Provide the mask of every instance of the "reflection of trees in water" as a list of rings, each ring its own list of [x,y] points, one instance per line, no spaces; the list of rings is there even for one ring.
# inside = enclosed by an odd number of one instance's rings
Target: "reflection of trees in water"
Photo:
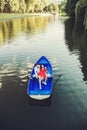
[[[84,80],[87,80],[87,33],[86,31],[83,35],[82,40],[82,44],[80,48],[80,52],[81,56],[80,54],[80,60],[82,64],[82,71],[84,74]]]
[[[79,59],[82,65],[82,68],[81,68],[84,75],[84,79],[86,82],[87,78],[87,33],[85,30],[84,32],[84,27],[82,26],[78,26],[80,25],[76,26],[74,24],[74,20],[72,19],[68,19],[67,21],[66,19],[65,26],[65,34],[66,44],[67,44],[70,51],[73,52],[73,51],[78,52],[79,50]]]
[[[69,19],[65,21],[65,34],[66,44],[68,44],[68,47],[70,51],[73,51],[74,46],[73,35],[72,37],[73,32],[74,20],[73,19]]]
[[[22,32],[27,32],[27,34],[34,35],[37,31],[37,33],[45,29],[45,28],[48,24],[50,22],[50,18],[52,17],[48,16],[44,17],[39,16],[37,17],[32,17],[28,18],[16,19],[8,21],[4,21],[0,22],[0,44],[4,44],[5,41],[7,41],[7,39],[15,38]]]
[[[31,72],[33,65],[31,62],[27,61],[25,61],[25,66],[27,67],[21,66],[19,68],[19,65],[16,61],[15,63],[13,59],[13,62],[8,64],[3,64],[1,68],[0,69],[0,88],[2,88],[4,83],[6,82],[6,83],[10,82],[9,83],[11,82],[15,84],[15,83],[19,86],[24,84],[25,82],[26,84],[29,78],[29,76]],[[22,63],[21,64],[22,66]]]

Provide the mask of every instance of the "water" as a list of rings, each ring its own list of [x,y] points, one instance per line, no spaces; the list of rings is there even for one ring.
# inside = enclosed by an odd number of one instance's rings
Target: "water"
[[[84,36],[82,32],[79,37],[75,32],[73,28],[73,22],[64,18],[58,17],[54,17],[56,18],[50,17],[33,17],[0,22],[0,128],[3,130],[7,129],[18,130],[20,129],[25,130],[31,129],[34,130],[46,130],[51,129],[58,130],[83,130],[87,129],[87,88],[87,68],[86,70],[87,62],[87,49],[85,33]],[[28,97],[27,92],[28,74],[30,74],[33,65],[43,54],[48,58],[52,65],[54,74],[62,74],[60,79],[54,87],[52,97],[45,101],[36,101],[32,100]],[[55,83],[55,78],[54,81]]]

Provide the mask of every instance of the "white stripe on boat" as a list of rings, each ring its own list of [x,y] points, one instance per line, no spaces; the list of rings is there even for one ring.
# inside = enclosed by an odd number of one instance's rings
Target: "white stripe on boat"
[[[40,95],[29,95],[30,97],[34,99],[41,100],[46,99],[50,97],[50,95],[42,95],[38,94]]]

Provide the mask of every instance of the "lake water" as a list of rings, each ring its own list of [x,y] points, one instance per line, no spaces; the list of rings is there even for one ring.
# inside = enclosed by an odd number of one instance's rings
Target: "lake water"
[[[0,21],[0,128],[3,130],[7,129],[8,130],[40,130],[87,130],[87,47],[86,40],[87,42],[86,33],[81,32],[84,30],[79,29],[75,30],[73,23],[73,21],[62,17],[58,17],[38,16],[39,17],[34,17],[18,19],[6,21]],[[52,96],[47,100],[42,101],[38,101],[32,100],[28,97],[27,93],[28,73],[29,75],[34,64],[42,55],[46,56],[52,64],[54,74],[63,74],[59,80],[54,87]],[[54,84],[56,79],[54,77]]]

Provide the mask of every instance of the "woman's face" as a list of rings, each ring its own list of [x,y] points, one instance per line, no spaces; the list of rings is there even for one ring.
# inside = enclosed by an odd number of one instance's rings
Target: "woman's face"
[[[44,69],[44,65],[40,66],[43,68],[41,69]]]

